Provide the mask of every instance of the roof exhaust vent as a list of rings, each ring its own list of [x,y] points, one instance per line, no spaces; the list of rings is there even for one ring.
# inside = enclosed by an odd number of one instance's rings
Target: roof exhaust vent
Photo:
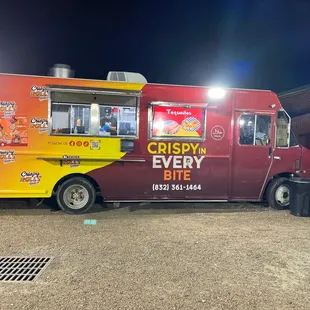
[[[121,72],[111,71],[108,73],[107,80],[110,81],[124,82],[131,83],[137,83],[146,84],[147,82],[146,78],[141,74],[140,73],[126,72]]]
[[[50,70],[49,75],[54,77],[65,78],[73,78],[74,76],[74,72],[69,65],[63,64],[55,64]]]

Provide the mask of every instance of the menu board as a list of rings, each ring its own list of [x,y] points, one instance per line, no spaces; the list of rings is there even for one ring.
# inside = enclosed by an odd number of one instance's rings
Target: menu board
[[[191,108],[160,106],[153,106],[153,116],[152,137],[164,137],[168,136],[183,137],[196,137],[201,138],[203,133],[203,117],[204,113],[202,108]]]
[[[27,117],[23,116],[18,116],[14,115],[16,116],[0,116],[0,146],[27,146],[28,144],[27,125],[28,127],[27,121]]]

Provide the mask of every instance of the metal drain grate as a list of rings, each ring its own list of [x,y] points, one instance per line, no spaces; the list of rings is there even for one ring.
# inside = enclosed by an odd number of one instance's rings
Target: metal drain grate
[[[31,282],[35,281],[51,261],[51,258],[47,257],[6,257],[0,256],[0,282]]]

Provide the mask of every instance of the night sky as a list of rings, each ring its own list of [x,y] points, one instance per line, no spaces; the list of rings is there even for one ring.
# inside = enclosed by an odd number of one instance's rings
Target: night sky
[[[54,63],[67,63],[76,71],[76,77],[105,79],[109,70],[141,72],[149,82],[200,85],[222,85],[228,87],[238,87],[268,89],[279,92],[310,83],[310,0],[278,0],[192,1],[181,0],[151,1],[64,1],[25,1],[21,2],[2,0],[0,6],[0,72],[45,75]]]

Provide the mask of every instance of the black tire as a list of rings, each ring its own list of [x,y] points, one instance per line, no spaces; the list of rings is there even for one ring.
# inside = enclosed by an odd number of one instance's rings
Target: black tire
[[[289,184],[289,180],[286,178],[281,177],[273,180],[268,187],[266,197],[270,207],[274,209],[281,210],[288,209],[289,207],[290,192],[291,190]],[[282,196],[283,200],[279,199],[279,194],[281,197],[281,193],[280,195],[282,189],[284,189],[283,195]]]
[[[95,202],[96,197],[96,193],[94,188],[92,184],[87,180],[81,177],[75,177],[65,181],[65,182],[60,185],[56,193],[56,198],[58,206],[65,212],[69,214],[81,214],[85,213],[91,209]],[[74,205],[74,199],[72,195],[76,194],[80,197],[76,197],[75,203],[78,203],[78,199],[82,199],[80,206]]]

